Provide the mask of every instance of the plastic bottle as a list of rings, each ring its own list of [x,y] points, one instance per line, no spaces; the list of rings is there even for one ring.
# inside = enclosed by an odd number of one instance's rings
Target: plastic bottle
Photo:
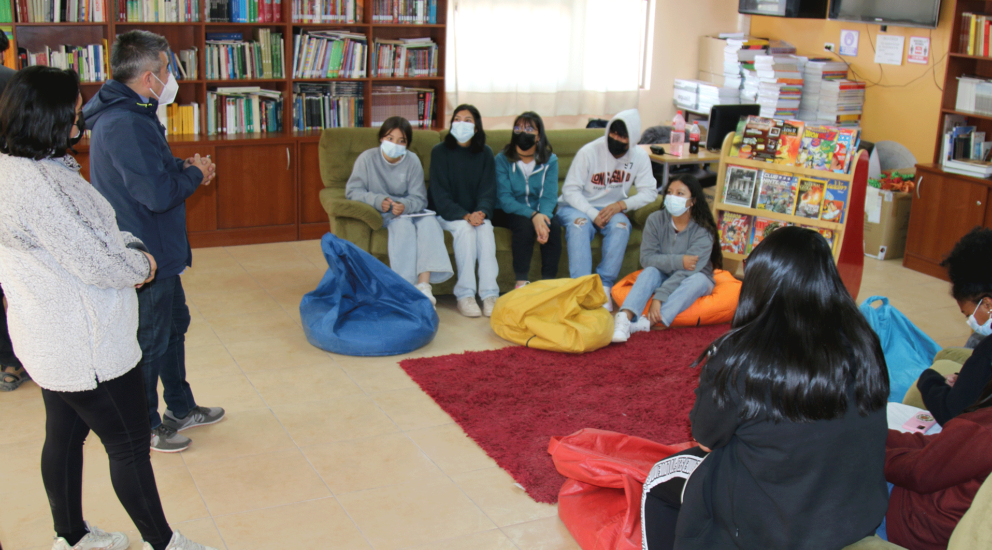
[[[698,154],[699,150],[700,134],[700,129],[697,123],[693,123],[689,129],[689,154]]]
[[[679,157],[683,156],[684,151],[685,133],[685,120],[682,114],[681,110],[679,110],[673,120],[673,127],[670,138],[670,154]]]

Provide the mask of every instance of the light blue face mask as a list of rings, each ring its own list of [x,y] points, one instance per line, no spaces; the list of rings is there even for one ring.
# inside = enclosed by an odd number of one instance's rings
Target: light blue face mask
[[[394,143],[384,139],[381,143],[380,146],[382,152],[386,157],[395,159],[404,157],[407,151],[406,146]]]
[[[979,302],[974,312],[968,317],[967,322],[968,326],[976,333],[982,336],[989,336],[992,332],[992,314],[984,324],[980,325],[977,322],[974,315],[979,309],[984,298],[978,301]]]
[[[687,198],[674,195],[666,195],[664,202],[664,205],[667,211],[674,217],[680,216],[688,210],[687,202]]]
[[[452,123],[451,129],[451,133],[459,143],[467,143],[475,135],[476,131],[475,124],[471,122],[457,121]]]

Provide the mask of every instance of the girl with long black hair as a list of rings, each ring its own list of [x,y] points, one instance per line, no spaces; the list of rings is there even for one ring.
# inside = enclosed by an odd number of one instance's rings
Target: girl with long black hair
[[[702,365],[696,401],[690,415],[693,436],[698,444],[681,463],[679,470],[692,472],[686,477],[653,475],[645,485],[643,529],[648,549],[711,549],[715,548],[836,550],[873,534],[887,512],[887,490],[883,472],[887,431],[886,402],[889,391],[888,375],[880,342],[842,283],[826,240],[815,231],[789,226],[772,233],[756,247],[747,260],[739,304],[729,332],[715,341],[696,363]],[[680,478],[685,490],[664,490]]]
[[[632,332],[648,330],[652,324],[666,329],[680,313],[688,308],[699,298],[710,294],[714,288],[713,269],[722,267],[722,255],[715,221],[708,207],[701,185],[695,177],[687,175],[671,181],[663,190],[665,208],[648,216],[641,241],[640,260],[643,269],[615,318],[613,343],[626,342]],[[647,316],[641,314],[650,299],[651,305]]]

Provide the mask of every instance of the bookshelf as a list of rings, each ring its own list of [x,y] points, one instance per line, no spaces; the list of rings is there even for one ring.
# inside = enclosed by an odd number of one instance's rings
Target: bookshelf
[[[435,103],[432,116],[423,124],[430,129],[445,128],[446,23],[448,0],[429,0],[421,5],[435,9],[436,24],[391,23],[372,17],[381,9],[395,9],[394,16],[414,19],[417,3],[395,0],[354,0],[354,23],[330,12],[338,3],[330,0],[304,5],[324,7],[331,16],[294,20],[293,12],[301,0],[272,1],[279,22],[208,22],[212,0],[171,0],[198,7],[198,21],[186,22],[124,21],[121,16],[139,0],[61,0],[88,4],[100,1],[106,22],[18,22],[17,3],[50,4],[52,0],[0,0],[0,4],[8,5],[14,22],[0,22],[0,27],[12,28],[11,47],[36,52],[62,45],[112,44],[115,35],[134,29],[148,30],[164,36],[177,56],[181,50],[196,49],[198,72],[197,77],[178,81],[177,105],[198,104],[199,133],[167,136],[177,158],[193,153],[210,154],[218,161],[217,180],[187,200],[188,230],[192,246],[217,246],[318,238],[330,228],[318,195],[323,186],[319,175],[318,155],[319,129],[293,130],[293,85],[304,83],[351,82],[361,84],[365,115],[364,126],[372,126],[373,86],[399,86],[433,90]],[[207,33],[241,33],[248,42],[258,28],[283,35],[285,70],[283,78],[259,79],[205,79]],[[283,94],[282,131],[208,135],[206,99],[217,87],[255,86]],[[356,78],[295,78],[293,73],[294,35],[308,31],[339,31],[361,35],[370,47],[365,50],[366,75]],[[437,47],[437,77],[372,77],[370,46],[377,40],[396,40],[428,37]],[[103,82],[83,82],[81,89],[86,102],[99,90]],[[85,140],[77,148],[84,175],[88,175],[88,147]],[[268,5],[265,0],[258,0],[258,12]],[[411,12],[405,15],[398,10],[409,6]]]

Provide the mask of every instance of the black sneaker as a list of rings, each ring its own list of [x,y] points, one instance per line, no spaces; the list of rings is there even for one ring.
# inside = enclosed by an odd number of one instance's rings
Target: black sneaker
[[[190,439],[177,433],[175,429],[167,425],[164,423],[152,430],[151,445],[151,449],[159,452],[170,453],[180,452],[187,449],[191,443]]]
[[[168,425],[177,432],[198,426],[209,425],[219,422],[224,418],[225,412],[223,408],[217,407],[201,407],[197,406],[184,418],[180,419],[175,417],[170,410],[166,409],[163,415],[163,423]]]

